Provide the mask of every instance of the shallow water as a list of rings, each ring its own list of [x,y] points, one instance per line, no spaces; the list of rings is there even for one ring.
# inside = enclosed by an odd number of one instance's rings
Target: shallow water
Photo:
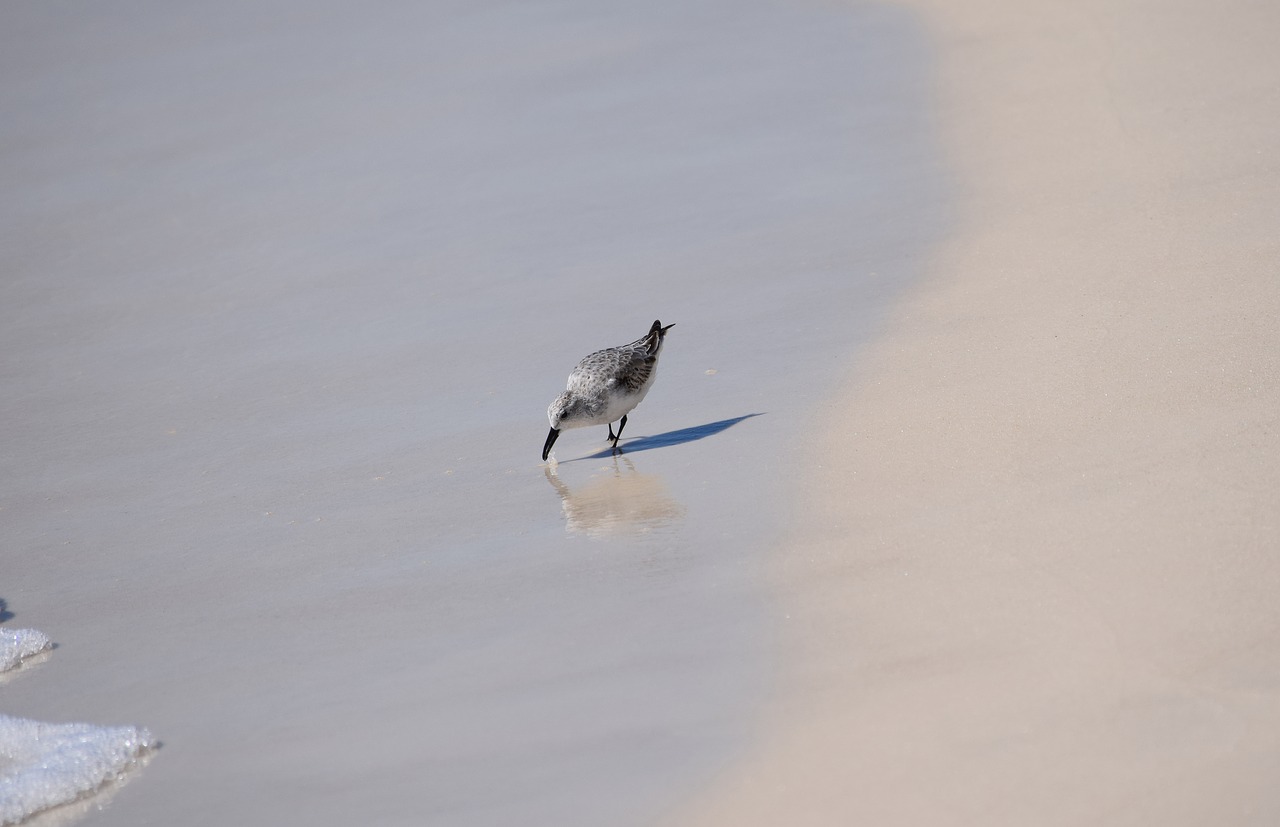
[[[0,590],[16,625],[39,626],[60,646],[38,671],[0,690],[0,711],[40,720],[145,725],[164,746],[93,823],[643,824],[679,802],[736,755],[751,734],[751,709],[769,686],[772,609],[756,574],[804,469],[789,462],[811,416],[890,300],[914,277],[942,216],[925,98],[926,54],[912,20],[891,8],[762,3],[374,4],[130,4],[96,8],[45,3],[0,11],[0,171],[8,197],[0,201],[0,351],[3,536]],[[673,323],[654,390],[630,418],[622,456],[602,455],[604,428],[564,432],[553,471],[537,461],[546,429],[543,411],[581,355],[639,337],[655,317]]]

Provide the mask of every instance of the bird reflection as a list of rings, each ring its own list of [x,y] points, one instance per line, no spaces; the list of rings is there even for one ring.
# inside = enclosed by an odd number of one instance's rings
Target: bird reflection
[[[594,537],[621,534],[644,534],[684,516],[685,508],[670,496],[660,476],[638,472],[629,458],[614,456],[611,470],[607,465],[602,473],[594,476],[574,491],[558,476],[552,466],[544,466],[544,474],[560,497],[568,531]]]

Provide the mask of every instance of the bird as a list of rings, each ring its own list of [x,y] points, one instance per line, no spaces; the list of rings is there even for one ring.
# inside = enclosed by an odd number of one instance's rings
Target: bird
[[[656,319],[646,335],[631,343],[594,352],[583,358],[569,375],[566,388],[549,406],[547,412],[551,427],[542,451],[542,460],[546,461],[561,430],[603,424],[607,425],[614,450],[618,451],[618,441],[627,422],[627,416],[643,399],[654,382],[657,364],[666,333],[675,323],[664,326]],[[612,427],[613,421],[620,421],[616,436]]]

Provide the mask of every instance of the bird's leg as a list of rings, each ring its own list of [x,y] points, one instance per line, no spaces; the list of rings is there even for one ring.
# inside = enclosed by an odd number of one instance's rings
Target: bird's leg
[[[611,423],[607,423],[607,425],[609,432],[607,440],[616,442],[617,437],[614,435]]]
[[[616,436],[613,437],[615,450],[627,421],[627,417],[625,414],[620,421],[619,428]],[[612,429],[611,434],[612,436]]]

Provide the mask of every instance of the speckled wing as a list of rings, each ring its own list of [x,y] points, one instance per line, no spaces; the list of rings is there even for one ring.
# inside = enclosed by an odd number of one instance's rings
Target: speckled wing
[[[652,373],[656,358],[648,354],[644,348],[632,346],[610,348],[590,354],[575,367],[568,380],[568,390],[585,394],[600,388],[620,387],[632,391],[639,389],[648,379]]]

